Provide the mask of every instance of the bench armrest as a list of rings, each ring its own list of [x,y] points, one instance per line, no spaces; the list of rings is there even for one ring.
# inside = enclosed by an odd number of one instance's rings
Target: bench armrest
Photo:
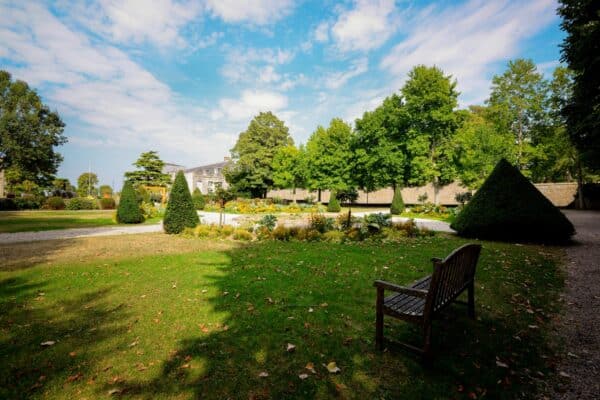
[[[443,261],[443,259],[435,257],[433,258],[431,258],[431,262],[436,263]]]
[[[416,297],[425,298],[429,292],[426,290],[418,289],[407,287],[397,285],[386,281],[377,280],[374,282],[374,286],[379,289],[389,290],[391,291]]]

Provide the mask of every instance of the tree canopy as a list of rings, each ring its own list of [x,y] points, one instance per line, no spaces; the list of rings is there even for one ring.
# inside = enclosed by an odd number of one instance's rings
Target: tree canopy
[[[227,167],[224,172],[227,181],[235,192],[248,194],[254,197],[264,197],[268,189],[274,187],[273,172],[273,159],[280,148],[294,144],[286,125],[271,112],[262,112],[252,119],[246,131],[241,132],[235,145],[231,152],[234,163]]]
[[[77,183],[77,191],[78,195],[83,197],[87,195],[96,196],[98,191],[96,186],[99,182],[98,178],[96,174],[92,172],[86,172],[81,174],[78,178]]]
[[[280,147],[273,158],[273,178],[274,186],[281,188],[291,188],[295,194],[296,188],[305,186],[307,173],[306,154],[303,145],[298,148],[293,145],[289,145],[284,147]]]
[[[170,175],[163,173],[163,169],[165,164],[159,157],[157,151],[149,151],[141,154],[137,161],[132,165],[137,166],[138,170],[125,173],[125,178],[133,184],[134,188],[141,186],[166,186],[171,183]]]
[[[49,184],[63,159],[61,155],[54,148],[65,143],[67,139],[63,134],[65,125],[57,113],[50,110],[42,101],[38,94],[23,81],[13,81],[10,74],[0,69],[0,170],[4,169],[17,181],[29,180],[41,185]]]

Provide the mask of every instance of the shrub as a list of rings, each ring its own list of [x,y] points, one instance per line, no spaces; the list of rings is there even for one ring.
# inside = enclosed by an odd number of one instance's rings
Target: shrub
[[[392,201],[390,208],[390,213],[393,215],[399,215],[403,213],[405,209],[405,205],[402,196],[401,191],[401,187],[398,185],[396,185]]]
[[[404,231],[408,237],[413,237],[417,236],[419,228],[417,227],[416,222],[412,219],[410,219],[404,222],[399,222],[392,225],[394,229],[401,231]]]
[[[13,211],[17,210],[17,206],[14,200],[10,198],[0,198],[0,211]]]
[[[193,193],[192,195],[192,199],[194,206],[196,210],[203,210],[205,207],[206,203],[204,195],[202,194],[198,188],[196,188]]]
[[[138,203],[144,203],[142,202],[150,203],[151,201],[151,194],[144,186],[140,185],[139,184],[135,190],[137,198]]]
[[[553,242],[567,240],[574,232],[574,228],[570,221],[520,173],[518,169],[502,159],[470,201],[457,216],[451,227],[457,231],[461,236],[503,240],[537,242]]]
[[[249,232],[247,230],[241,229],[238,228],[233,231],[233,239],[235,240],[250,241],[253,239],[253,235]]]
[[[170,234],[182,232],[185,227],[195,227],[199,222],[199,218],[194,206],[183,172],[179,171],[176,176],[174,183],[172,187],[164,218],[163,225],[165,232]]]
[[[158,208],[154,206],[154,203],[150,202],[151,203],[143,202],[140,206],[140,208],[144,217],[144,219],[154,218],[160,215],[160,212]]]
[[[66,206],[65,202],[62,197],[54,196],[48,198],[45,203],[45,207],[48,209],[55,210],[63,210],[67,207]]]
[[[288,241],[291,237],[291,230],[282,225],[279,225],[273,229],[272,234],[273,239],[283,241]]]
[[[324,241],[336,243],[342,243],[345,239],[345,233],[340,231],[329,231],[325,233],[322,235]]]
[[[456,193],[455,198],[455,200],[459,203],[464,206],[464,204],[470,201],[473,195],[472,192],[468,191],[469,192],[464,192]]]
[[[316,230],[320,233],[323,233],[333,229],[334,225],[334,219],[325,216],[322,214],[315,213],[310,215],[309,220],[309,225],[310,229]]]
[[[130,181],[126,181],[123,187],[117,212],[117,222],[129,224],[140,223],[144,221],[144,217],[142,211],[138,202],[138,198]]]
[[[336,196],[336,192],[335,191],[331,191],[330,195],[330,199],[328,204],[327,207],[327,211],[330,212],[340,212],[341,208],[338,200]]]
[[[263,216],[258,222],[259,227],[264,227],[270,231],[272,231],[275,226],[277,222],[277,218],[276,216],[271,214],[266,214],[268,215]]]
[[[107,197],[109,198],[101,198],[100,201],[100,208],[103,209],[114,209],[116,208],[116,204],[114,199],[111,197]]]
[[[76,197],[69,200],[66,204],[66,209],[71,210],[89,210],[98,209],[98,204],[96,199],[90,198],[80,197]]]
[[[365,215],[364,219],[365,223],[370,224],[375,224],[379,226],[380,228],[392,226],[391,214],[375,213],[371,214]]]

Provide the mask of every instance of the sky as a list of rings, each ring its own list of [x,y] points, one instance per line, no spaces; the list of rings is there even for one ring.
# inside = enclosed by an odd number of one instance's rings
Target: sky
[[[9,71],[15,79],[25,80],[66,123],[67,144],[57,148],[64,158],[57,175],[76,183],[78,176],[89,169],[98,174],[101,183],[120,189],[124,172],[136,169],[132,165],[143,151],[156,150],[164,161],[191,167],[222,161],[251,120],[259,111],[271,111],[285,122],[295,143],[305,143],[316,127],[338,117],[350,123],[402,87],[408,71],[415,65],[435,65],[457,80],[461,107],[483,103],[489,94],[491,78],[503,72],[509,59],[531,58],[548,77],[559,63],[561,45],[564,35],[559,26],[555,0],[450,0],[446,1],[370,0],[337,1],[249,0],[58,0],[54,1],[0,0],[0,68]]]

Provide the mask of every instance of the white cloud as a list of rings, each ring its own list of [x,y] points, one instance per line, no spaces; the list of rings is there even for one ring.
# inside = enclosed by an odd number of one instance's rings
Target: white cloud
[[[408,27],[408,37],[396,45],[392,50],[381,62],[381,67],[396,77],[394,87],[400,87],[408,71],[417,64],[436,65],[458,79],[458,89],[463,92],[462,101],[468,104],[482,101],[487,95],[489,87],[489,79],[495,63],[502,62],[515,55],[522,40],[540,30],[555,18],[556,1],[552,0],[533,0],[526,2],[519,2],[473,0],[463,5],[440,10],[433,7],[428,8],[412,19],[414,23]]]
[[[314,39],[318,42],[323,43],[328,41],[329,39],[329,29],[330,27],[328,22],[324,21],[318,25],[314,32]]]
[[[288,63],[294,58],[295,54],[291,50],[273,49],[256,49],[254,48],[242,49],[232,48],[227,55],[225,64],[221,69],[221,75],[231,82],[236,83],[265,84],[278,82],[282,79],[282,75],[277,72],[277,67]]]
[[[354,61],[352,66],[349,70],[332,73],[325,77],[325,86],[330,89],[337,89],[341,87],[347,83],[351,79],[364,73],[368,71],[368,60],[366,57]]]
[[[366,51],[378,48],[396,31],[399,21],[398,14],[395,7],[394,0],[356,0],[353,8],[342,12],[335,23],[331,28],[331,34],[339,49],[344,52],[349,51]],[[327,27],[319,25],[317,32],[319,33],[318,37],[325,38],[326,31]],[[323,33],[318,29],[325,30]]]
[[[273,112],[282,111],[287,107],[288,103],[287,97],[276,92],[249,90],[244,90],[239,98],[227,98],[219,100],[219,109],[214,112],[213,116],[219,118],[226,117],[235,121],[249,121],[260,112],[272,111]]]
[[[206,6],[212,15],[219,17],[228,23],[245,22],[255,25],[265,25],[272,24],[277,21],[290,14],[294,7],[293,0],[257,0],[249,1],[227,0],[206,0]]]

